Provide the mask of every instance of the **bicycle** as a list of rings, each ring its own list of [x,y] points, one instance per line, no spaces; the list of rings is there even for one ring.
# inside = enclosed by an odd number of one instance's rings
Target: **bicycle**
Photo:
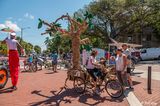
[[[108,69],[104,69],[107,70],[107,72],[104,73],[104,78],[101,83],[99,81],[99,89],[101,92],[105,89],[109,96],[111,96],[113,98],[118,98],[122,96],[123,94],[123,90],[122,86],[118,80],[117,79],[115,74],[113,74],[113,69]],[[74,79],[73,85],[76,92],[79,93],[83,93],[88,89],[92,89],[94,87],[92,83],[93,83],[93,81],[91,77],[87,71],[83,69],[82,72],[78,72],[76,73],[76,77]],[[82,78],[81,75],[82,77],[81,73],[84,73],[84,75]],[[110,70],[109,72],[108,70]]]
[[[29,72],[27,71],[32,72],[36,72],[37,71],[36,66],[33,62],[31,63],[30,63],[26,61],[24,61],[24,71],[25,71]]]
[[[8,61],[2,60],[0,63],[0,89],[4,88],[7,82],[8,82],[9,74],[9,68],[7,63],[6,62]]]

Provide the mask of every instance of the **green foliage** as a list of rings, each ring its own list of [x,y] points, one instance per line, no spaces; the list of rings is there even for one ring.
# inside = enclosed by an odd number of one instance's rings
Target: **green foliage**
[[[36,46],[35,44],[34,49],[37,54],[40,54],[41,52],[41,47],[37,45]]]
[[[152,34],[156,36],[159,40],[160,38],[160,0],[142,0],[145,2],[143,2],[139,0],[101,0],[97,1],[94,1],[84,8],[76,12],[80,18],[84,18],[83,14],[85,13],[85,17],[90,17],[89,13],[90,15],[91,13],[94,17],[91,22],[93,24],[89,24],[89,27],[92,27],[92,32],[89,28],[84,34],[89,36],[89,38],[94,42],[92,42],[94,46],[97,46],[103,48],[107,48],[103,46],[106,45],[111,41],[108,40],[109,36],[113,38],[117,38],[119,36],[129,35],[133,35],[137,34],[137,35],[141,36],[141,33],[146,33],[141,29],[144,29],[150,26],[153,30]]]
[[[30,53],[33,49],[33,45],[32,44],[27,42],[23,40],[21,41],[21,39],[18,35],[16,39],[18,40],[19,43],[20,41],[20,43],[25,50],[26,54],[30,54]],[[19,51],[20,53],[20,50]]]
[[[41,19],[39,17],[38,21],[39,19],[38,29],[40,29],[42,27],[43,23]]]
[[[54,51],[58,51],[59,52],[61,50],[66,52],[70,51],[71,47],[71,39],[68,37],[61,37],[61,35],[57,33],[58,34],[53,35],[55,36],[50,37],[46,37],[46,39],[44,43],[45,43],[47,47],[47,51],[51,51],[50,52]]]

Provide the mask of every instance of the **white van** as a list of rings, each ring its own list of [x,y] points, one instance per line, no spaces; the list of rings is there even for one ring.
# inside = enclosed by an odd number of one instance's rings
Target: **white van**
[[[160,48],[147,48],[145,49],[141,49],[141,50],[140,54],[141,52],[140,56],[141,60],[147,60],[156,59],[160,59]]]

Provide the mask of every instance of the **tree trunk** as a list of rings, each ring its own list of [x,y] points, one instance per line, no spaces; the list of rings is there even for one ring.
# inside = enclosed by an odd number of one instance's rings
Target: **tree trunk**
[[[72,37],[72,48],[73,60],[72,58],[73,68],[74,70],[78,70],[81,69],[80,64],[80,35],[75,35],[73,36]]]

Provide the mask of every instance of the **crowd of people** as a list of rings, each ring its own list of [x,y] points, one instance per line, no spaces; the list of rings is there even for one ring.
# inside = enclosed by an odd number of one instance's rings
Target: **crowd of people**
[[[105,66],[106,66],[106,61],[109,59],[108,63],[111,65],[115,66],[115,70],[117,74],[117,77],[119,81],[122,85],[125,90],[124,78],[125,79],[126,77],[129,84],[129,88],[132,89],[133,89],[133,85],[131,75],[131,54],[129,49],[128,48],[127,44],[123,44],[122,47],[117,49],[116,51],[116,55],[112,56],[108,53],[108,54],[105,59],[104,57],[100,58],[100,62],[99,63]],[[17,48],[20,47],[22,52],[23,50],[23,48],[22,47],[15,38],[16,38],[16,34],[15,33],[11,33],[10,35],[10,39],[7,38],[2,42],[7,44],[9,49],[9,65],[11,76],[12,81],[12,85],[11,89],[15,90],[17,89],[16,84],[17,86],[19,67],[19,58]],[[96,88],[97,88],[97,76],[101,77],[102,80],[103,78],[103,72],[96,68],[97,63],[96,57],[98,54],[99,53],[95,50],[93,50],[87,60],[85,65],[88,72],[93,79],[94,83],[94,91],[97,92],[98,92]],[[58,57],[58,53],[54,51],[53,51],[50,56],[52,61],[52,68],[53,72],[55,72],[57,71]],[[34,56],[30,54],[27,59],[28,63],[31,65],[35,59],[35,56]],[[71,53],[67,54],[61,56],[63,57],[60,58],[67,59],[70,57],[70,63],[71,61]],[[99,74],[94,74],[97,73]]]
[[[115,66],[115,69],[117,77],[123,88],[124,90],[125,88],[125,80],[127,79],[128,84],[130,89],[134,90],[133,89],[133,85],[131,75],[131,54],[128,48],[127,44],[123,44],[122,47],[117,49],[116,52],[116,56],[107,56],[107,58],[100,58],[100,63],[103,63],[103,65],[106,65],[106,60],[109,59],[109,65],[111,65]],[[97,88],[97,75],[94,73],[100,72],[98,73],[102,73],[98,75],[103,78],[103,72],[100,71],[102,70],[97,69],[96,65],[98,64],[97,60],[96,59],[97,54],[98,56],[98,52],[94,50],[93,50],[90,55],[88,59],[87,58],[86,67],[88,72],[93,79],[94,83],[94,88],[93,90],[98,94],[99,92]]]

